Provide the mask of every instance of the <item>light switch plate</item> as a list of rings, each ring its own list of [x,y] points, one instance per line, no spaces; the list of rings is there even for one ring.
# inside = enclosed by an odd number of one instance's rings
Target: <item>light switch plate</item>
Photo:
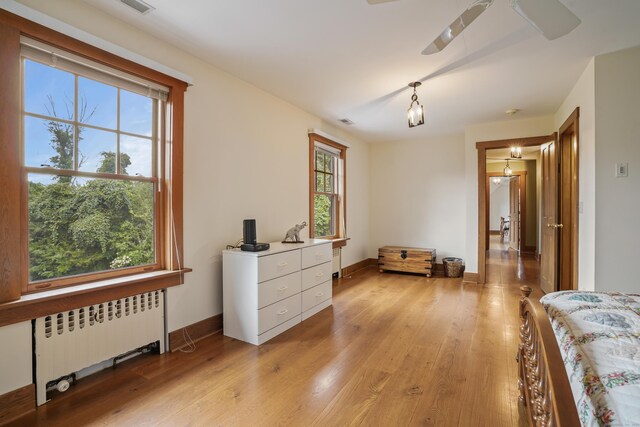
[[[615,176],[618,177],[627,177],[628,175],[628,163],[616,163],[616,167]]]

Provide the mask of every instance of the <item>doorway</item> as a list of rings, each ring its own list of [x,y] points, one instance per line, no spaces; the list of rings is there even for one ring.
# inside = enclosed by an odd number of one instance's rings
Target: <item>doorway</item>
[[[494,239],[486,239],[486,250],[490,249],[491,242],[496,243],[507,243],[507,247],[520,252],[525,250],[525,239],[527,231],[527,170],[512,170],[511,175],[507,175],[503,172],[487,172],[485,189],[486,195],[486,215],[487,219],[486,224],[486,232],[488,236],[495,234],[500,235],[500,240]],[[486,169],[492,169],[490,163]]]
[[[476,146],[478,153],[478,228],[478,283],[486,283],[486,273],[487,251],[489,247],[488,206],[489,198],[486,191],[487,175],[490,171],[486,160],[491,156],[491,150],[501,149],[503,151],[512,147],[519,147],[523,149],[535,147],[537,151],[542,144],[556,140],[557,134],[534,137],[478,142]],[[519,244],[520,253],[534,251],[538,245],[536,227],[532,226],[529,235],[531,242],[531,231],[535,241],[532,247],[526,245],[527,227],[523,217],[526,213],[526,197],[520,197],[519,216],[516,208],[511,215],[518,219],[517,224],[510,224],[510,232],[517,225],[521,237]],[[535,209],[536,189],[537,185],[534,181],[531,193],[535,199],[531,206]],[[504,152],[499,152],[498,160],[505,164]],[[519,186],[526,185],[526,181],[523,177]],[[535,210],[531,218],[536,218]],[[522,166],[521,171],[527,171]],[[524,194],[525,190],[520,192]]]
[[[488,198],[483,188],[487,185],[482,182],[487,173],[486,163],[488,150],[513,146],[526,147],[539,146],[541,154],[541,221],[539,230],[541,271],[540,278],[541,289],[546,292],[578,288],[578,217],[580,208],[578,187],[579,107],[572,112],[556,134],[518,139],[477,142],[476,146],[478,153],[478,181],[479,185],[478,198],[478,283],[486,283],[486,268],[489,233],[487,225],[488,218],[487,209]]]

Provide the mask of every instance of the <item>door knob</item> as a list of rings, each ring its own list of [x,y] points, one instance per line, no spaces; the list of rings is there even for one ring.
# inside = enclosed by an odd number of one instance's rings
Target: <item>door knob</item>
[[[563,224],[549,224],[551,223],[547,224],[548,229],[549,228],[553,228],[555,229],[559,228],[563,228]]]

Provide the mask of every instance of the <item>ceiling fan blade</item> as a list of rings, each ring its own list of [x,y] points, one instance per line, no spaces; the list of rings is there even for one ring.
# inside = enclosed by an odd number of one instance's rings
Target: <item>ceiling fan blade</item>
[[[581,23],[580,19],[558,0],[511,0],[511,7],[549,40],[554,40],[567,34],[577,27]]]
[[[367,0],[368,3],[372,5],[383,3],[394,1],[398,1],[396,0]]]
[[[430,55],[441,51],[456,37],[490,6],[492,5],[494,0],[478,0],[470,6],[457,18],[426,48],[422,52],[423,55]]]

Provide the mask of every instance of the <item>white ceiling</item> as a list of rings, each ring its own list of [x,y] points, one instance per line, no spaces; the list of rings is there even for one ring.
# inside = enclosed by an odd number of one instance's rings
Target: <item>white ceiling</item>
[[[470,4],[472,0],[403,0],[373,6],[362,0],[145,0],[157,10],[142,16],[117,0],[83,0],[110,14],[191,53],[224,70],[287,101],[340,126],[338,119],[349,118],[356,123],[348,129],[366,141],[406,140],[460,132],[469,124],[511,119],[503,113],[510,108],[522,109],[513,119],[553,114],[570,90],[592,56],[640,45],[640,0],[561,0],[583,22],[571,34],[549,42],[510,8],[508,0],[498,0],[441,53],[425,57],[419,53]],[[426,111],[426,125],[408,129],[406,114],[412,92],[406,84],[416,80],[424,81],[417,94]]]

